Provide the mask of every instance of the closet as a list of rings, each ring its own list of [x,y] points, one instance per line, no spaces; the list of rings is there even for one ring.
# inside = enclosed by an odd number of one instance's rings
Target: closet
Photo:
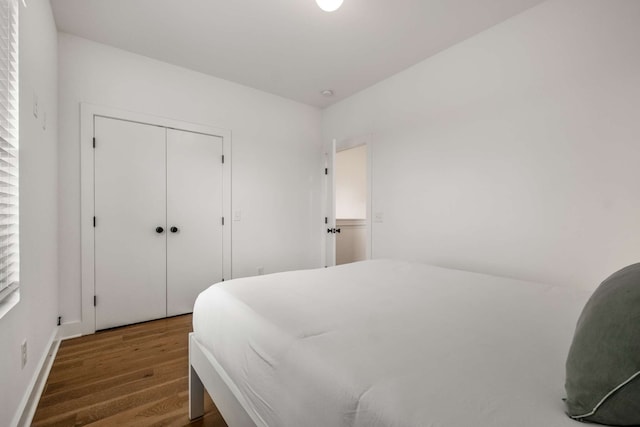
[[[95,116],[94,121],[94,206],[95,324],[97,330],[191,312],[198,293],[223,278],[223,139],[216,136],[124,120]]]

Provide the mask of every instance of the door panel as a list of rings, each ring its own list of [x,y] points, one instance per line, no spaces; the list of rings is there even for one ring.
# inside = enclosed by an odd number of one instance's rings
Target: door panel
[[[327,231],[336,228],[336,208],[335,204],[336,182],[335,166],[336,162],[336,140],[333,139],[326,154],[325,163],[326,172],[325,177],[325,185],[326,209],[325,216],[327,219],[323,232],[325,233],[325,267],[336,266],[336,235]]]
[[[167,227],[178,227],[178,232],[169,232],[167,236],[167,316],[192,312],[196,296],[209,286],[222,280],[223,276],[222,191],[222,138],[179,130],[167,129]]]
[[[166,130],[160,127],[107,118],[96,117],[94,128],[96,147],[94,151],[95,177],[95,289],[97,298],[96,313],[96,329],[102,329],[159,318],[166,317]],[[162,227],[165,231],[161,233],[156,233],[156,227]]]

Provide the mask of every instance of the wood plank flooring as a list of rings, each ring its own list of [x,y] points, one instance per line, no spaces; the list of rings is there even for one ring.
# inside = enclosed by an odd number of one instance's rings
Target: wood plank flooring
[[[33,426],[170,426],[227,427],[208,395],[205,406],[206,412],[203,418],[190,423],[188,417],[188,333],[192,331],[191,314],[109,330],[62,342],[53,365],[33,421]]]

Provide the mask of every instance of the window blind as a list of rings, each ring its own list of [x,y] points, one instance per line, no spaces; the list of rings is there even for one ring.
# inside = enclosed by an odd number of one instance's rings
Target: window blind
[[[0,302],[19,287],[19,264],[18,167],[18,121],[19,113],[18,109],[19,99],[18,70],[18,5],[17,0],[0,0]]]

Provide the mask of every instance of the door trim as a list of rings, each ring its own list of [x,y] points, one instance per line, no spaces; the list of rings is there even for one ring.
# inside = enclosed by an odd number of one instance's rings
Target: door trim
[[[81,203],[81,304],[82,313],[81,322],[81,335],[96,333],[94,298],[95,289],[95,240],[93,223],[94,211],[94,153],[93,149],[94,117],[99,116],[119,120],[123,120],[174,129],[205,134],[219,137],[223,139],[223,154],[224,158],[223,177],[223,214],[226,219],[223,231],[223,280],[232,279],[232,263],[231,256],[232,252],[231,189],[231,152],[231,131],[213,126],[192,123],[104,106],[85,103],[80,103],[80,135],[81,147],[80,151]]]

